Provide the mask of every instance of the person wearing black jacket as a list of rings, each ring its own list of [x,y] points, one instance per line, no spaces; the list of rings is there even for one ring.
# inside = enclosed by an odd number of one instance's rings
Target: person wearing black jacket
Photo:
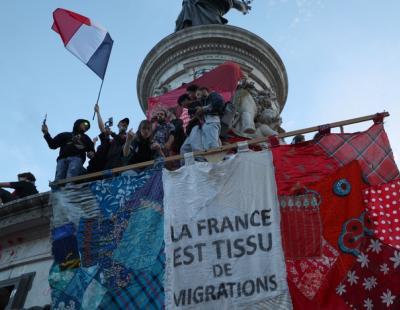
[[[95,104],[94,110],[97,115],[98,126],[102,134],[106,137],[102,142],[102,147],[104,150],[104,156],[103,160],[104,164],[101,170],[106,170],[115,168],[119,167],[123,165],[122,160],[122,149],[125,143],[127,135],[127,131],[129,124],[129,118],[125,118],[118,122],[118,133],[114,133],[111,129],[106,127],[101,116],[100,112],[100,108],[98,104]]]
[[[105,166],[107,162],[107,157],[110,145],[111,128],[107,127],[105,129],[105,133],[100,133],[96,138],[100,139],[100,144],[97,148],[95,154],[95,156],[89,160],[87,168],[87,173],[90,173],[97,172],[105,170]]]
[[[48,128],[46,124],[42,124],[42,132],[44,133],[44,137],[50,149],[55,149],[60,148],[59,157],[58,155],[56,170],[55,181],[80,175],[83,170],[83,165],[86,159],[86,153],[89,158],[94,157],[94,144],[90,138],[84,133],[90,129],[90,122],[83,119],[79,119],[75,121],[72,132],[63,132],[52,138],[48,131]]]
[[[139,125],[136,135],[132,130],[129,130],[126,141],[123,148],[123,157],[125,165],[136,164],[142,162],[149,161],[161,156],[161,157],[165,157],[160,145],[152,140],[152,126],[151,122],[147,120],[143,120]]]
[[[32,173],[28,172],[24,173],[18,174],[18,182],[0,182],[0,204],[5,203],[28,196],[33,195],[38,193],[35,184],[36,179]],[[12,188],[15,190],[13,193],[11,193],[3,189],[3,187]]]
[[[189,132],[185,141],[181,147],[180,153],[183,154],[189,152],[207,150],[219,147],[221,144],[219,137],[221,129],[220,117],[222,116],[225,108],[225,103],[223,97],[219,94],[215,92],[211,92],[205,87],[200,87],[194,84],[193,84],[186,88],[186,94],[182,95],[178,100],[178,104],[184,107],[186,106],[191,117],[191,121],[193,126],[188,127],[192,124],[190,122],[187,128]],[[196,119],[199,120],[196,124]]]

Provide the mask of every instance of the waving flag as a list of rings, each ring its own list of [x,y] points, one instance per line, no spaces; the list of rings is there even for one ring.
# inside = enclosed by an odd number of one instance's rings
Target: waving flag
[[[88,18],[68,10],[58,8],[53,13],[53,17],[54,21],[52,29],[59,34],[66,48],[84,63],[103,80],[104,78],[112,47],[113,41],[108,32],[101,26],[95,23]]]

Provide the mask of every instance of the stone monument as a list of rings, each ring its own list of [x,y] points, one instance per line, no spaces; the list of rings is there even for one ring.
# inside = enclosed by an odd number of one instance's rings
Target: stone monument
[[[156,44],[143,61],[137,79],[137,91],[140,104],[144,112],[146,112],[148,98],[161,95],[195,79],[223,63],[229,61],[239,64],[245,77],[239,84],[236,94],[232,100],[234,108],[230,126],[234,134],[248,138],[252,138],[274,134],[282,132],[280,115],[284,107],[288,91],[288,80],[285,67],[281,59],[274,49],[264,40],[255,34],[244,29],[216,22],[209,24],[192,25],[177,31],[166,37]],[[214,16],[216,20],[234,6],[232,1],[214,1],[227,6]],[[185,9],[184,6],[178,18],[177,25]],[[199,15],[199,11],[193,15]]]

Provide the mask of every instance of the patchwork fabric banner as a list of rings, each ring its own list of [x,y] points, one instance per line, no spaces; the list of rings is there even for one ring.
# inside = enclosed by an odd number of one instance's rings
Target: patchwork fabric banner
[[[281,242],[280,215],[271,152],[241,152],[232,158],[218,164],[200,163],[188,165],[176,171],[163,170],[164,192],[166,270],[165,289],[166,298],[165,303],[167,309],[292,309],[286,281],[286,272]]]
[[[339,165],[335,159],[328,156],[324,150],[313,142],[307,142],[298,144],[277,146],[272,148],[273,158],[275,169],[275,176],[279,195],[291,195],[297,187],[303,187],[308,184],[316,182],[322,178],[331,174],[339,168]]]
[[[378,309],[384,309],[391,310],[400,309],[400,251],[373,238],[367,238],[364,243],[356,263],[339,284],[336,288],[336,294],[345,300],[347,305],[354,309],[365,309],[369,310]]]
[[[395,162],[390,144],[386,133],[384,129],[383,123],[377,123],[364,132],[322,135],[323,136],[315,142],[331,157],[338,161],[340,166],[345,165],[353,160],[358,160],[360,164],[364,178],[369,184],[374,185],[385,183],[399,177],[399,171]]]
[[[303,195],[291,196],[279,196],[281,211],[281,219],[282,239],[285,256],[286,259],[313,258],[319,258],[322,254],[322,225],[319,207],[321,201],[319,194],[315,192],[309,192]]]
[[[53,309],[293,309],[399,309],[400,303],[400,177],[382,124],[375,124],[365,132],[350,134],[327,134],[312,142],[275,147],[270,151],[243,151],[220,163],[194,162],[174,171],[152,169],[135,176],[128,175],[77,185],[69,185],[51,193],[51,203],[53,207],[52,247],[54,262],[49,275]]]
[[[375,185],[388,182],[396,178],[400,177],[399,171],[396,165],[388,138],[382,123],[372,125],[368,130],[363,132],[349,133],[338,133],[326,134],[313,141],[291,145],[285,145],[277,146],[272,148],[276,179],[279,195],[291,195],[295,189],[306,186],[319,180],[333,173],[340,167],[344,166],[354,160],[358,160],[360,164],[364,180],[371,185]]]
[[[364,191],[364,197],[367,207],[368,213],[374,225],[374,232],[377,238],[383,242],[394,247],[400,251],[400,178],[387,183],[370,187]]]
[[[54,191],[51,198],[54,212],[53,247],[55,262],[50,272],[49,280],[52,291],[52,309],[162,309],[164,302],[163,280],[164,276],[163,206],[162,202],[163,196],[161,170],[142,173],[137,176],[122,176],[80,185],[71,185],[62,190]]]
[[[361,170],[357,161],[354,161],[308,188],[320,195],[319,213],[322,223],[322,255],[318,257],[308,257],[300,259],[287,259],[288,282],[293,303],[295,309],[349,309],[349,306],[341,296],[336,294],[336,288],[356,262],[366,238],[372,234],[371,222],[365,215],[365,207],[363,202],[362,191],[365,186],[361,177]],[[294,245],[286,244],[284,249],[295,246],[309,250],[310,243],[315,244],[314,236],[309,232],[309,239],[293,239],[288,241],[296,242]],[[283,227],[282,230],[289,230],[291,227]],[[299,240],[303,242],[298,244]]]

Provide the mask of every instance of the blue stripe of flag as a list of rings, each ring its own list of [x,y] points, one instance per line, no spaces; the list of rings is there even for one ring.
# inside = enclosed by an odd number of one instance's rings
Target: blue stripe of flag
[[[107,67],[113,44],[113,41],[109,34],[110,33],[107,33],[103,41],[99,47],[92,56],[87,63],[87,66],[94,72],[102,79],[104,79],[105,74]]]

